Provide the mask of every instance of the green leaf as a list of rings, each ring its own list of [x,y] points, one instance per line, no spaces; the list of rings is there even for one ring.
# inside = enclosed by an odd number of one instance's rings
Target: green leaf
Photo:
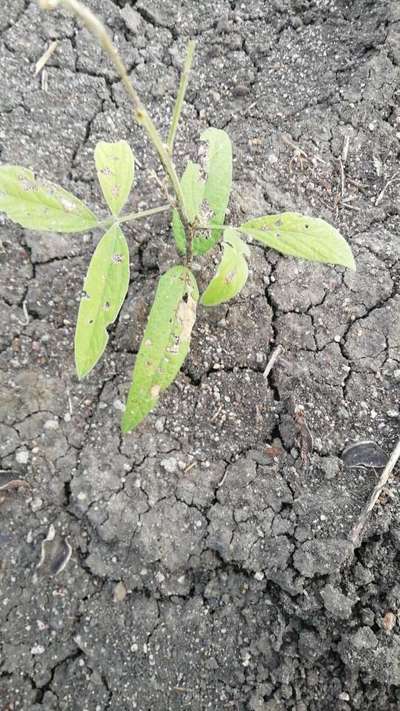
[[[356,268],[351,249],[345,240],[335,228],[321,219],[288,212],[256,218],[243,224],[237,229],[265,245],[274,249],[283,254],[298,257],[311,261],[336,264],[355,270]]]
[[[129,392],[126,409],[122,421],[122,428],[125,433],[134,429],[157,404],[161,393],[172,383],[179,371],[189,350],[191,333],[195,320],[197,303],[199,294],[194,276],[188,268],[176,265],[163,275],[160,279],[143,338],[134,367],[132,384]]]
[[[248,273],[248,268],[246,258],[250,254],[248,246],[243,242],[233,229],[227,228],[224,232],[223,247],[224,251],[223,256],[217,271],[201,298],[201,304],[208,306],[213,306],[228,301],[239,293],[247,281]]]
[[[184,227],[180,218],[178,211],[174,208],[172,215],[172,229],[178,253],[182,255],[186,254],[186,237]]]
[[[134,156],[129,144],[123,140],[122,141],[113,143],[107,143],[102,141],[97,144],[95,150],[95,161],[97,173],[104,197],[113,215],[117,216],[127,201],[134,179]]]
[[[200,166],[189,160],[181,179],[181,186],[184,198],[186,213],[189,223],[193,223],[196,217],[198,217],[203,199],[205,188],[205,184],[200,175]]]
[[[204,199],[212,212],[209,224],[223,225],[231,191],[232,181],[232,150],[230,138],[225,131],[209,127],[201,136],[201,140],[208,141],[207,174],[207,179],[204,192]],[[221,236],[222,229],[213,229],[210,237],[196,237],[193,243],[193,254],[203,254],[213,247]]]
[[[85,377],[96,364],[104,352],[108,339],[107,327],[116,319],[125,298],[129,284],[129,254],[127,242],[119,226],[113,225],[104,235],[98,244],[91,260],[84,284],[84,293],[81,299],[75,335],[75,360],[79,379]]]
[[[35,177],[32,171],[23,167],[11,165],[2,165],[0,169],[0,211],[5,212],[10,219],[27,229],[56,232],[77,232],[89,230],[96,227],[98,221],[95,215],[79,200],[73,195],[62,188],[47,181]]]

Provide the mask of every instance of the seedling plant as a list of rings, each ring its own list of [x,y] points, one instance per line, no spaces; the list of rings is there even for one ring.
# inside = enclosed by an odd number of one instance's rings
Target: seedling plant
[[[129,250],[121,225],[168,210],[171,214],[171,226],[177,254],[177,263],[160,277],[135,364],[122,424],[123,432],[131,431],[157,406],[161,394],[175,379],[188,353],[198,306],[212,307],[234,298],[245,285],[248,275],[249,248],[246,238],[282,253],[316,262],[336,264],[355,270],[355,263],[349,246],[336,229],[321,219],[290,212],[259,217],[237,226],[225,224],[232,183],[232,151],[230,139],[225,131],[210,127],[201,134],[204,160],[198,163],[188,161],[182,175],[178,175],[173,159],[174,144],[193,58],[194,42],[189,42],[167,140],[161,136],[132,84],[122,60],[99,19],[78,0],[38,0],[45,10],[63,6],[77,16],[97,39],[113,63],[131,102],[135,121],[144,128],[158,156],[174,200],[169,204],[134,213],[123,212],[134,183],[134,156],[127,142],[97,143],[94,156],[97,175],[109,213],[108,219],[100,219],[76,197],[59,186],[37,177],[27,168],[10,165],[0,166],[0,208],[11,220],[30,230],[70,233],[101,229],[105,231],[92,256],[83,287],[75,333],[75,360],[78,377],[82,379],[90,373],[104,353],[108,339],[108,327],[116,320],[126,296],[129,284]],[[194,260],[212,250],[218,243],[222,246],[219,267],[204,292],[200,295],[192,268]]]

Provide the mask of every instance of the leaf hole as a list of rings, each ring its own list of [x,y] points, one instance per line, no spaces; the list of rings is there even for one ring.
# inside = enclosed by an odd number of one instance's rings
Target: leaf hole
[[[115,263],[121,263],[123,260],[123,256],[119,254],[114,254],[112,257],[112,262]]]
[[[76,209],[76,205],[73,203],[69,201],[64,198],[60,198],[60,203],[66,212],[72,212]]]
[[[85,292],[87,291],[82,291],[81,299],[86,300],[87,300],[91,298],[89,294],[89,293]]]

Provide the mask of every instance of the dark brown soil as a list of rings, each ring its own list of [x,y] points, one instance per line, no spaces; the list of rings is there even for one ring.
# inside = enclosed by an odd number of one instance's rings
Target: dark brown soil
[[[189,35],[197,38],[196,60],[177,148],[179,166],[197,151],[199,134],[209,125],[227,129],[234,145],[234,189],[230,221],[291,209],[323,217],[337,225],[353,246],[358,272],[294,261],[253,246],[250,279],[242,294],[226,307],[200,311],[191,353],[176,384],[136,432],[121,439],[118,421],[157,278],[173,258],[168,221],[161,217],[127,230],[131,250],[132,282],[129,296],[112,334],[105,359],[87,381],[78,384],[73,367],[73,332],[84,274],[98,235],[64,236],[29,233],[1,218],[0,343],[0,476],[24,479],[30,488],[0,494],[0,711],[124,711],[223,711],[397,711],[400,707],[400,486],[393,476],[355,550],[347,538],[376,482],[376,471],[344,468],[340,455],[349,441],[374,440],[389,454],[399,436],[400,332],[400,5],[398,0],[136,0],[91,0],[87,3],[106,20],[144,100],[161,129],[167,131],[182,57]],[[0,162],[26,165],[73,191],[99,211],[104,210],[94,173],[93,151],[97,141],[128,138],[137,156],[137,182],[130,209],[160,201],[149,171],[157,165],[140,129],[134,125],[119,81],[84,30],[63,14],[44,15],[30,0],[5,0],[0,9]],[[54,577],[38,566],[43,541],[53,526],[57,543],[68,540],[73,555],[63,571]],[[309,462],[302,462],[294,411],[301,405],[314,443]],[[54,38],[59,44],[47,67],[47,92],[33,66]],[[286,350],[266,383],[262,374],[272,350],[280,342]]]

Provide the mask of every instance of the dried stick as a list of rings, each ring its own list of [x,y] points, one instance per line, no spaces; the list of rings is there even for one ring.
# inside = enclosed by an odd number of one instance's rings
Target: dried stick
[[[400,440],[399,440],[388,461],[366,507],[363,510],[356,524],[353,528],[349,535],[349,540],[357,547],[360,543],[360,537],[369,517],[370,514],[378,500],[390,476],[400,457]]]
[[[267,379],[269,374],[271,371],[275,363],[279,357],[284,351],[284,349],[282,345],[278,345],[273,351],[263,374],[264,378]]]

